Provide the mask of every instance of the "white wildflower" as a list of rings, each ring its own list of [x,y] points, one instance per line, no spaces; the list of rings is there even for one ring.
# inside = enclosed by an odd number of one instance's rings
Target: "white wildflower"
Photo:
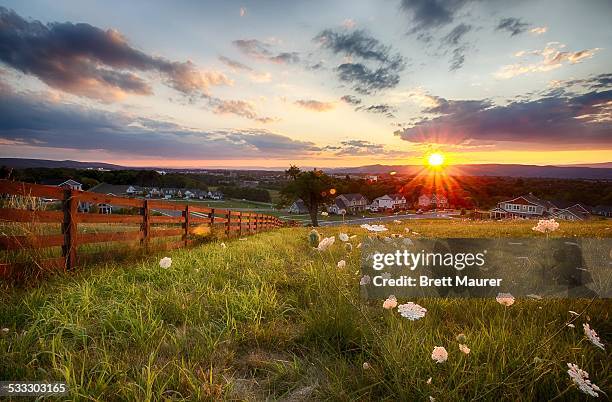
[[[344,233],[340,233],[338,236],[338,237],[341,241],[345,242],[349,241],[349,237],[348,234]]]
[[[2,328],[1,331],[3,334],[7,334],[9,332],[9,328]]]
[[[436,399],[432,396],[429,396],[429,401],[431,402],[435,402]]]
[[[433,350],[431,356],[432,359],[436,361],[436,363],[442,363],[448,360],[448,353],[446,350],[443,346],[435,346]]]
[[[581,315],[580,314],[574,311],[570,310],[568,312],[573,315],[577,316]]]
[[[411,231],[411,229],[409,228],[404,228],[404,230],[406,233],[410,233]]]
[[[337,264],[337,268],[342,269],[346,267],[346,261],[344,260],[339,260]]]
[[[324,251],[332,245],[335,241],[335,236],[333,236],[331,237],[323,238],[320,242],[317,248],[319,251]]]
[[[227,247],[225,243],[221,242],[223,243],[220,244],[221,248],[225,249]]]
[[[510,306],[514,304],[515,300],[515,298],[509,293],[498,293],[496,300],[499,304],[506,306]]]
[[[595,346],[603,350],[605,350],[604,344],[601,341],[598,335],[594,329],[590,328],[590,326],[588,323],[584,323],[583,326],[585,334],[589,341]]]
[[[543,219],[538,221],[537,225],[532,228],[532,230],[537,231],[543,233],[549,233],[554,231],[558,229],[559,227],[559,223],[554,220],[556,219],[552,218],[550,219]]]
[[[589,379],[589,374],[585,371],[581,369],[575,364],[571,363],[567,363],[568,367],[567,373],[582,392],[591,396],[597,397],[599,396],[596,391],[601,391],[601,389],[596,385],[592,383]]]
[[[459,344],[459,350],[465,354],[469,354],[471,350],[467,345],[463,344]]]
[[[399,312],[401,316],[410,320],[417,320],[424,317],[427,311],[428,310],[419,305],[412,302],[408,302],[408,303],[397,306]]]
[[[364,370],[367,370],[371,368],[371,366],[368,362],[364,362],[362,366]]]
[[[402,223],[401,220],[393,220],[393,223],[397,224],[401,224]]]
[[[427,381],[426,382],[427,384],[431,384],[432,382],[432,377],[429,377]]]
[[[394,295],[390,295],[383,303],[383,308],[386,309],[391,309],[395,308],[398,304],[396,297]]]
[[[324,216],[328,216],[329,215],[328,212],[323,211],[322,213],[321,211],[321,215]]]
[[[376,225],[365,224],[361,224],[360,227],[369,231],[374,232],[381,232],[389,230],[383,225],[375,224]]]
[[[165,257],[160,260],[159,265],[162,268],[166,269],[170,267],[172,263],[172,259],[168,257]]]
[[[535,300],[542,300],[542,296],[535,294],[528,294],[527,297],[528,297]]]
[[[371,281],[371,279],[369,275],[365,275],[361,278],[360,283],[360,285],[363,286],[369,284]]]

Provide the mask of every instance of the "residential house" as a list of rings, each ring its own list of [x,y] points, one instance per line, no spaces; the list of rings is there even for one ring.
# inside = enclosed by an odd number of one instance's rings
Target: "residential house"
[[[448,208],[449,205],[447,197],[441,194],[434,193],[429,195],[427,194],[423,194],[419,196],[417,203],[418,208],[423,209],[443,209]]]
[[[40,184],[47,185],[61,187],[68,190],[75,190],[82,191],[82,184],[74,180],[70,179],[49,179],[47,180],[42,180]]]
[[[367,198],[360,194],[356,193],[352,193],[348,194],[343,194],[336,197],[335,202],[328,208],[328,212],[338,214],[343,210],[347,213],[351,213],[353,214],[358,212],[365,211],[368,205],[368,201]]]
[[[552,217],[565,220],[584,220],[589,218],[591,211],[589,207],[584,204],[560,201],[550,201],[541,199],[530,193],[505,201],[499,202],[496,207],[489,211],[489,215],[491,219],[514,218],[537,218]]]
[[[297,199],[292,203],[288,209],[288,212],[292,214],[305,214],[309,213],[308,209],[305,205],[302,199]]]
[[[406,199],[403,195],[399,194],[390,194],[375,198],[369,208],[372,210],[398,210],[406,208]]]
[[[135,195],[138,191],[135,186],[127,185],[116,185],[105,183],[101,183],[88,190],[90,192],[107,195],[122,197],[128,195]],[[98,213],[103,214],[111,214],[114,210],[116,211],[124,208],[122,207],[104,203],[99,203],[96,205]],[[83,212],[89,212],[92,206],[89,202],[83,208]]]
[[[604,205],[598,205],[593,209],[593,213],[600,216],[608,217],[612,217],[612,206]]]

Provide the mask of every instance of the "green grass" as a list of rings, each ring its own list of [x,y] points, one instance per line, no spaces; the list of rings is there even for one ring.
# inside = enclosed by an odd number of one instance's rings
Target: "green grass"
[[[612,383],[610,344],[612,337],[610,300],[519,300],[507,309],[493,300],[425,299],[414,300],[429,310],[420,321],[409,321],[381,307],[382,301],[364,301],[359,298],[359,249],[348,254],[339,242],[321,254],[307,245],[308,228],[289,228],[226,242],[227,248],[215,243],[153,256],[131,263],[104,262],[70,275],[59,275],[25,289],[5,288],[0,295],[0,328],[7,327],[10,332],[0,335],[0,380],[57,380],[69,383],[71,400],[253,400],[276,399],[305,400],[427,400],[430,395],[439,400],[494,400],[582,400],[584,395],[572,386],[566,371],[566,362],[576,362],[602,390],[610,394]],[[424,236],[459,237],[535,236],[532,222],[478,222],[414,220],[401,225],[388,224],[391,233],[403,233],[405,225]],[[567,236],[612,237],[611,220],[587,223],[562,223],[557,235]],[[604,352],[585,340],[581,326],[588,320],[607,346]],[[365,235],[365,231],[356,227],[321,228],[322,235],[352,234]],[[449,353],[449,361],[438,365],[429,358],[434,346],[445,346]],[[466,356],[458,350],[456,335],[464,332],[472,352]],[[167,254],[174,261],[170,269],[160,269],[158,259]],[[567,310],[585,312],[575,321],[575,329],[564,326],[573,316]],[[348,261],[345,269],[335,267],[339,259]],[[364,361],[372,368],[363,369]]]

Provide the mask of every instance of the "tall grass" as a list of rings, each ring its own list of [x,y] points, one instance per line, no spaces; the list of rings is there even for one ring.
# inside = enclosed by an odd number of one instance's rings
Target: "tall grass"
[[[574,362],[590,373],[593,381],[609,394],[612,379],[610,345],[612,334],[610,300],[520,300],[506,308],[491,299],[413,299],[429,310],[420,321],[408,321],[392,311],[382,309],[382,301],[363,301],[359,295],[359,248],[348,253],[340,243],[321,253],[307,246],[308,228],[289,228],[228,242],[225,249],[217,242],[195,248],[148,256],[144,260],[127,263],[104,262],[81,272],[56,276],[32,289],[12,288],[0,295],[0,326],[10,330],[0,337],[0,380],[48,379],[68,382],[71,400],[255,400],[276,399],[299,400],[425,400],[432,396],[439,400],[581,400],[583,396],[568,380],[566,362]],[[531,223],[486,223],[417,221],[407,223],[412,230],[427,236],[532,236]],[[610,221],[590,225],[562,224],[561,235],[586,234],[609,238]],[[581,323],[590,322],[607,346],[604,352],[585,340]],[[323,235],[366,234],[359,227],[322,228]],[[438,365],[429,357],[434,346],[445,346],[449,353],[448,361]],[[471,354],[460,353],[455,337],[464,332]],[[168,254],[174,261],[169,269],[159,268],[159,258]],[[573,328],[565,326],[574,316],[568,310],[580,313]],[[403,225],[387,225],[396,233],[403,232]],[[345,258],[347,267],[339,270],[335,263]]]

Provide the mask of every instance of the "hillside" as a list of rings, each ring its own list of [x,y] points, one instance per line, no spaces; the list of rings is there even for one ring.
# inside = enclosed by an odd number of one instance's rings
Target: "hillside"
[[[568,378],[566,362],[574,362],[590,373],[591,380],[609,394],[612,383],[610,300],[518,300],[509,308],[490,300],[461,300],[427,299],[413,300],[428,309],[425,318],[411,322],[392,310],[383,310],[381,301],[364,302],[359,295],[359,238],[365,230],[355,227],[321,229],[322,235],[355,234],[350,253],[339,240],[326,252],[318,252],[307,245],[308,228],[291,228],[226,242],[227,248],[216,242],[167,254],[174,261],[168,270],[159,267],[160,255],[151,255],[141,262],[123,263],[104,262],[83,272],[59,276],[33,288],[0,292],[0,327],[8,329],[0,334],[0,378],[17,380],[52,379],[68,382],[71,399],[111,400],[148,400],[152,399],[195,400],[398,400],[462,400],[480,397],[484,400],[539,400],[561,395],[562,400],[581,400],[582,396]],[[531,222],[496,223],[425,220],[390,226],[392,233],[403,233],[406,225],[423,236],[534,236]],[[563,223],[556,235],[611,237],[610,220],[587,223]],[[584,339],[582,324],[586,319],[601,334],[607,350],[601,351]],[[449,361],[437,365],[430,356],[434,346],[446,346]],[[471,353],[460,353],[456,336],[463,332]],[[336,267],[340,259],[346,259],[346,267]],[[566,327],[567,320],[575,320],[575,328]],[[567,312],[577,311],[579,318]]]

